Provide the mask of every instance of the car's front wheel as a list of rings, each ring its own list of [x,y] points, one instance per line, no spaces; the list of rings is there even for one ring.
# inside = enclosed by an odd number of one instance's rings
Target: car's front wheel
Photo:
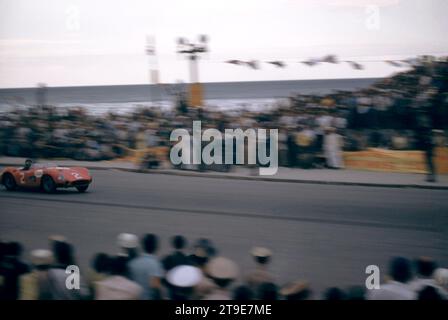
[[[47,176],[43,176],[41,186],[43,190],[47,193],[54,193],[56,190],[56,185],[54,181],[51,177],[46,175]]]
[[[79,191],[78,192],[82,193],[86,191],[87,190],[89,186],[87,185],[85,186],[79,186],[75,188]]]
[[[16,189],[17,187],[17,185],[12,174],[8,173],[7,173],[3,175],[3,177],[2,182],[5,187],[8,191],[12,191]]]

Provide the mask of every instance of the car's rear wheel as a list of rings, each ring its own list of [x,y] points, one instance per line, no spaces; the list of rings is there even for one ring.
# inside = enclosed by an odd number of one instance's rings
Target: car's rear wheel
[[[8,173],[7,173],[3,175],[3,177],[2,182],[5,187],[8,191],[12,191],[16,189],[17,187],[17,185],[12,174]]]
[[[87,185],[83,186],[79,186],[75,188],[79,191],[78,192],[82,193],[86,191],[87,190],[89,186]]]
[[[54,193],[56,190],[56,185],[54,181],[50,176],[46,175],[42,177],[42,181],[41,186],[44,192],[45,191],[47,193]]]

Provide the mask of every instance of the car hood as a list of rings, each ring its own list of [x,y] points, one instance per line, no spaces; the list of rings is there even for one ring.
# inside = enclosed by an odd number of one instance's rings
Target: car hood
[[[46,169],[47,171],[53,175],[57,175],[55,176],[59,179],[62,175],[66,181],[85,180],[91,180],[91,177],[88,170],[86,168],[78,167],[51,167]]]

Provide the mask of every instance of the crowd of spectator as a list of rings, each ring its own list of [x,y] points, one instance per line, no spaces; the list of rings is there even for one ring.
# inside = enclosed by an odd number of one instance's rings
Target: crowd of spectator
[[[164,299],[181,300],[312,300],[316,299],[337,300],[448,300],[448,269],[438,268],[437,263],[428,257],[417,258],[412,262],[404,257],[395,257],[390,260],[389,273],[379,286],[367,289],[365,284],[347,288],[331,287],[318,296],[307,281],[294,281],[281,285],[269,267],[274,254],[268,248],[256,247],[251,250],[254,268],[244,274],[236,262],[219,254],[218,248],[208,239],[199,239],[190,247],[186,238],[180,235],[173,236],[171,240],[171,253],[165,256],[159,256],[159,240],[155,234],[145,234],[139,239],[135,234],[123,233],[117,237],[118,254],[97,253],[93,256],[89,270],[81,269],[78,275],[79,287],[76,286],[76,280],[66,280],[79,270],[75,255],[75,248],[63,236],[52,236],[49,240],[49,248],[30,251],[31,263],[24,261],[22,257],[23,246],[16,242],[0,242],[0,298],[6,300],[158,300]]]
[[[326,165],[325,161],[318,161],[325,157],[325,137],[329,132],[342,136],[340,150],[357,151],[372,147],[400,150],[410,150],[421,149],[420,132],[427,129],[437,130],[438,144],[446,146],[448,127],[448,62],[446,58],[433,59],[421,58],[412,69],[382,80],[367,88],[348,92],[339,91],[324,95],[299,95],[291,96],[288,103],[280,103],[270,110],[253,111],[243,110],[221,111],[210,108],[190,108],[186,102],[185,95],[181,95],[176,107],[171,109],[159,109],[155,107],[139,108],[130,114],[116,114],[110,113],[100,116],[91,115],[83,108],[61,108],[45,105],[39,105],[0,114],[0,155],[49,158],[56,157],[83,160],[104,160],[118,158],[128,155],[131,150],[170,145],[169,135],[174,128],[192,128],[192,120],[202,120],[203,128],[212,127],[220,129],[229,128],[279,128],[279,165],[308,167]]]

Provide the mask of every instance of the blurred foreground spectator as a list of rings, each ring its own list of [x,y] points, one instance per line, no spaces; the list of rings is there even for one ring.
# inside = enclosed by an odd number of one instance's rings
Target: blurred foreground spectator
[[[130,278],[140,285],[143,289],[140,298],[143,299],[160,299],[161,295],[160,291],[161,289],[161,280],[163,276],[163,271],[162,266],[156,254],[158,247],[158,237],[152,234],[146,234],[142,240],[143,254],[128,261],[128,265],[130,270]]]
[[[19,295],[19,282],[20,276],[29,272],[29,266],[25,263],[21,261],[22,247],[18,242],[10,242],[8,243],[0,243],[0,247],[2,259],[0,261],[0,275],[3,283],[0,290],[0,299],[5,300],[14,300],[18,299]]]
[[[182,235],[177,235],[172,238],[171,243],[174,250],[171,254],[163,258],[162,262],[163,268],[167,271],[171,270],[171,269],[180,265],[188,265],[192,263],[189,258],[184,251],[187,245],[187,241]]]
[[[214,290],[204,297],[204,300],[231,300],[231,295],[229,287],[232,282],[238,277],[239,273],[239,269],[235,262],[227,258],[223,257],[215,257],[208,263],[206,272],[214,282],[217,286]]]
[[[412,278],[412,272],[411,265],[408,259],[397,257],[391,260],[389,273],[391,280],[381,285],[381,288],[379,289],[370,290],[368,296],[368,300],[412,300],[416,299],[416,292],[412,290],[411,285],[410,287],[409,282]]]
[[[270,261],[272,254],[271,250],[263,247],[256,247],[252,249],[251,253],[254,259],[256,264],[256,268],[248,273],[246,277],[246,281],[250,289],[254,292],[258,292],[261,285],[267,283],[271,283],[275,281],[274,277],[268,270],[268,265]]]
[[[128,279],[127,261],[126,257],[118,256],[117,257],[111,258],[109,262],[110,275],[104,279],[96,282],[95,285],[96,300],[139,300],[144,289],[139,284]]]
[[[31,272],[22,276],[20,280],[20,300],[52,300],[52,295],[49,281],[48,272],[53,263],[53,255],[50,250],[42,249],[38,249],[31,252],[31,258],[32,268]]]
[[[428,257],[421,257],[415,260],[416,272],[416,278],[409,283],[413,291],[420,292],[426,288],[429,287],[433,288],[437,294],[439,294],[441,297],[448,298],[448,292],[441,286],[437,284],[434,274],[437,268],[437,263]]]
[[[248,272],[243,279],[239,280],[240,268],[236,263],[228,258],[213,255],[217,252],[210,240],[200,239],[192,246],[188,264],[180,264],[165,272],[157,254],[159,246],[158,237],[153,234],[145,234],[140,241],[144,252],[131,259],[121,252],[114,255],[103,253],[94,254],[90,269],[84,273],[81,269],[80,290],[71,290],[66,287],[67,267],[75,265],[74,246],[61,236],[50,236],[49,248],[30,251],[31,265],[20,260],[21,246],[13,242],[0,242],[0,267],[1,265],[0,290],[3,299],[46,300],[114,299],[126,300],[130,299],[219,300],[235,300],[244,301],[257,299],[262,300],[304,300],[313,299],[313,292],[310,283],[302,280],[289,282],[281,287],[273,281],[274,276],[266,270],[272,252],[268,248],[256,247],[250,251],[257,265],[255,269]],[[378,289],[367,289],[362,285],[355,285],[347,288],[331,287],[323,291],[318,297],[327,300],[447,300],[448,276],[448,269],[437,268],[437,263],[429,257],[418,257],[413,265],[407,258],[395,257],[390,260],[389,275]],[[88,288],[84,283],[84,278],[88,283]]]

